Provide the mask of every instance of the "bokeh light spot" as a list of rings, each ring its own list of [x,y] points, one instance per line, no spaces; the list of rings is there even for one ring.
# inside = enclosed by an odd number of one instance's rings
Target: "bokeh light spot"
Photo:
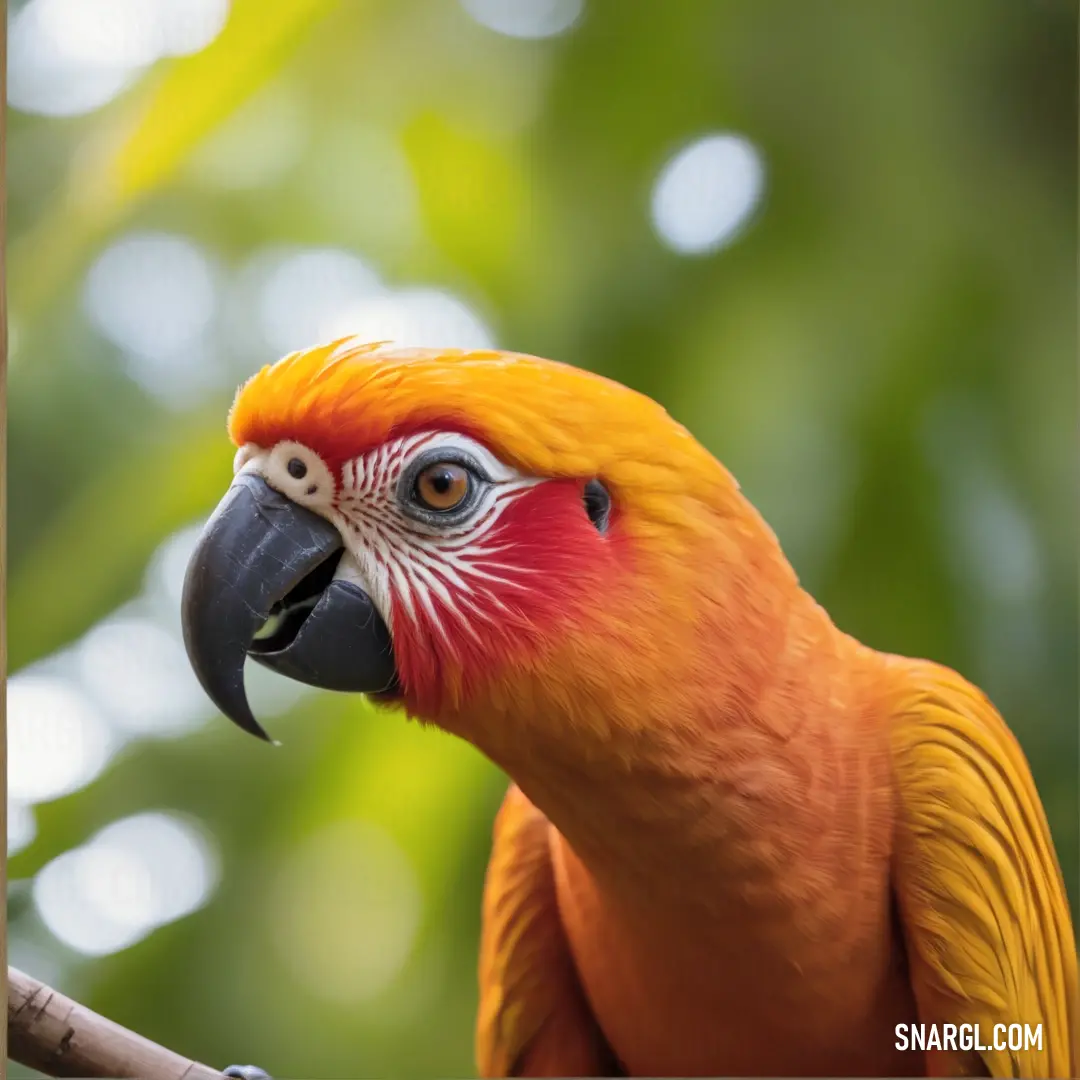
[[[394,290],[384,285],[375,270],[356,256],[340,249],[304,249],[286,253],[262,252],[243,271],[237,284],[235,320],[238,336],[243,326],[255,321],[263,343],[275,357],[342,337],[353,337],[367,342],[384,340],[401,347],[435,347],[482,349],[493,346],[493,335],[479,314],[461,299],[437,288],[416,287]],[[254,320],[242,317],[253,306]],[[249,340],[237,344],[250,349],[253,343]]]
[[[137,0],[143,7],[156,7],[156,18],[160,56],[179,56],[197,53],[212,43],[224,28],[228,19],[230,4],[229,0],[154,0],[153,4],[147,4],[146,0]]]
[[[217,855],[202,831],[186,820],[165,813],[147,812],[112,823],[83,846],[66,852],[46,865],[34,880],[33,897],[40,917],[54,936],[77,951],[96,957],[123,949],[144,938],[157,927],[187,915],[204,904],[214,889],[219,874]]]
[[[31,0],[10,19],[8,101],[12,107],[25,112],[54,116],[80,115],[103,106],[134,83],[146,68],[162,57],[197,52],[214,40],[224,26],[229,12],[229,0]]]
[[[100,713],[72,681],[53,675],[21,673],[9,678],[7,696],[8,752],[8,799],[35,802],[51,800],[79,789],[91,781],[105,768],[115,747],[109,728]]]
[[[331,338],[350,335],[364,341],[388,341],[399,347],[439,347],[467,349],[485,349],[493,347],[493,339],[490,331],[479,316],[464,302],[446,292],[434,289],[415,288],[373,297],[341,313],[331,325]]]
[[[342,312],[366,296],[381,290],[380,278],[366,263],[351,253],[336,249],[309,249],[276,257],[263,278],[258,301],[258,317],[263,336],[273,351],[279,355],[329,340],[335,336],[334,327]]]
[[[116,242],[100,255],[88,273],[82,300],[88,315],[100,332],[123,351],[129,374],[146,389],[174,405],[191,405],[194,395],[223,383],[224,373],[206,343],[216,312],[216,275],[208,258],[195,244],[185,238],[155,233],[130,235]]]
[[[759,203],[764,189],[764,165],[756,148],[746,138],[729,134],[716,134],[699,139],[681,150],[663,167],[655,184],[652,197],[652,219],[655,230],[666,245],[681,255],[701,255],[711,253],[730,243],[735,238]]]
[[[537,39],[555,36],[568,31],[580,18],[583,12],[583,0],[461,0],[463,9],[478,23],[503,35],[526,39]]]
[[[20,800],[9,800],[7,811],[7,851],[9,856],[13,855],[29,846],[35,839],[37,832],[36,818],[32,806]]]
[[[160,545],[151,559],[146,575],[145,587],[149,598],[159,603],[163,613],[179,616],[184,581],[188,565],[206,521],[200,521],[173,533]]]
[[[245,687],[249,703],[256,716],[266,718],[279,716],[285,714],[307,696],[315,692],[314,688],[280,674],[250,659],[245,666]]]
[[[158,234],[140,234],[121,239],[103,251],[89,271],[83,300],[90,317],[105,336],[125,350],[149,357],[169,357],[197,342],[208,327],[214,312],[214,280],[208,261],[194,244],[183,238]]]
[[[76,665],[83,684],[110,718],[130,733],[145,736],[176,736],[197,727],[214,712],[194,675],[181,642],[148,618],[128,616],[111,618],[91,629],[76,647]]]

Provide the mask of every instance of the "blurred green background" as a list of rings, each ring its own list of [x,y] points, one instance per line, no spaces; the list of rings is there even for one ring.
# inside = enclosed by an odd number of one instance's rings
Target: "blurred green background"
[[[255,1061],[279,1077],[470,1076],[479,900],[492,819],[506,781],[468,745],[369,713],[365,705],[252,674],[256,704],[283,748],[260,746],[216,715],[192,678],[178,640],[178,588],[192,537],[232,475],[223,417],[238,382],[288,349],[347,332],[431,345],[494,343],[599,370],[657,397],[731,468],[777,531],[801,578],[841,627],[879,648],[942,660],[984,686],[1016,730],[1034,766],[1075,906],[1077,873],[1076,5],[1043,0],[232,0],[32,0],[10,5],[9,150],[10,250],[10,961],[154,1040],[215,1065]]]

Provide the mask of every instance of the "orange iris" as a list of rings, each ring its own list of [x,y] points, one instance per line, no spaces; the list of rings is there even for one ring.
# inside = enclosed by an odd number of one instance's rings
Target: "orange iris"
[[[461,504],[469,492],[469,476],[467,470],[461,466],[447,462],[438,462],[427,467],[417,476],[416,493],[421,502],[430,509],[438,511],[449,511]]]

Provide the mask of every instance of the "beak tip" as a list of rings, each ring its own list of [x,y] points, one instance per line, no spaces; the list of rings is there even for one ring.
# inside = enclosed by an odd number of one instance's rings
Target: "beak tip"
[[[249,707],[242,710],[225,712],[224,715],[245,731],[259,739],[271,745],[279,745],[255,718]]]

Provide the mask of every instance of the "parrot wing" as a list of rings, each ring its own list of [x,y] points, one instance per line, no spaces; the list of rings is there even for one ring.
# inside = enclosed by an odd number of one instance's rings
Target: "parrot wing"
[[[894,882],[909,957],[911,980],[921,1023],[979,1025],[979,1043],[993,1044],[996,1024],[1042,1024],[1042,1046],[1016,1050],[927,1051],[931,1075],[990,1075],[996,1077],[1077,1077],[1080,1033],[1076,947],[1065,888],[1046,819],[1029,767],[1016,739],[984,694],[952,671],[930,663],[895,660],[906,665],[905,689],[895,704],[892,749],[898,792]]]
[[[480,999],[476,1038],[477,1065],[483,1077],[526,1076],[618,1076],[618,1067],[593,1016],[581,988],[559,914],[550,845],[551,825],[515,785],[511,787],[498,815],[484,893],[479,973]]]

